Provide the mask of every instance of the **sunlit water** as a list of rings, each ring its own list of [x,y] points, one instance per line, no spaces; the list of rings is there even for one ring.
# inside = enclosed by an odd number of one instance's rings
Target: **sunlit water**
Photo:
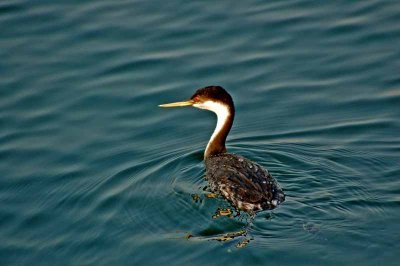
[[[398,265],[400,233],[400,4],[396,1],[197,1],[32,1],[4,0],[0,7],[0,265],[348,265]],[[158,104],[188,98],[198,88],[207,85],[221,85],[231,93],[236,103],[237,116],[227,144],[230,151],[245,156],[269,169],[287,193],[286,202],[271,212],[261,212],[251,222],[247,216],[212,218],[218,208],[230,207],[223,199],[206,198],[202,153],[215,124],[214,114],[189,108],[161,109]],[[210,240],[215,236],[247,228],[247,235],[223,242]],[[244,238],[251,240],[243,249],[235,246]]]

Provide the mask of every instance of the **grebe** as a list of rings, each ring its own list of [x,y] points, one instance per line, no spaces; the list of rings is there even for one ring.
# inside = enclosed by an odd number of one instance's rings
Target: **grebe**
[[[225,142],[234,120],[235,110],[233,100],[226,90],[219,86],[209,86],[197,90],[193,96],[187,101],[177,102],[158,105],[161,107],[173,107],[190,106],[211,111],[217,114],[217,125],[209,141],[204,153],[204,158],[206,170],[206,178],[210,185],[211,190],[222,195],[237,209],[252,213],[263,210],[272,210],[285,200],[285,196],[282,190],[270,173],[258,164],[251,161],[239,155],[227,153]]]

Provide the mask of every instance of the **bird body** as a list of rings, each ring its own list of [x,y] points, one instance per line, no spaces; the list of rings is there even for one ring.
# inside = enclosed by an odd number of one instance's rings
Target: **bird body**
[[[197,90],[190,99],[186,101],[160,105],[160,107],[167,107],[190,106],[211,111],[217,114],[217,125],[208,143],[204,153],[204,158],[206,169],[206,176],[211,188],[214,192],[219,193],[224,197],[236,208],[251,213],[263,210],[268,210],[273,209],[285,200],[285,196],[282,190],[274,178],[262,166],[239,155],[228,153],[225,144],[226,139],[232,126],[235,114],[235,110],[232,98],[226,90],[219,86],[210,86]]]
[[[206,177],[212,190],[220,193],[234,206],[238,209],[250,212],[273,209],[283,202],[285,197],[281,189],[275,179],[262,167],[258,164],[247,159],[239,155],[227,153],[210,156],[205,159],[206,171]]]

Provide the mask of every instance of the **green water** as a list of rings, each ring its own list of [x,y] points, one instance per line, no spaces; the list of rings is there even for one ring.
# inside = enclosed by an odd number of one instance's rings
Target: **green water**
[[[2,0],[0,7],[0,265],[398,265],[400,232],[400,2],[396,1],[60,1]],[[157,104],[189,98],[196,89],[208,85],[221,85],[233,95],[237,110],[236,119],[227,144],[229,151],[240,154],[266,167],[286,191],[286,202],[273,211],[259,213],[250,224],[246,238],[251,240],[245,248],[235,248],[243,236],[224,242],[211,240],[214,236],[242,230],[250,220],[245,216],[212,218],[218,208],[230,207],[223,199],[206,199],[202,154],[216,123],[214,114],[192,108],[162,109]]]

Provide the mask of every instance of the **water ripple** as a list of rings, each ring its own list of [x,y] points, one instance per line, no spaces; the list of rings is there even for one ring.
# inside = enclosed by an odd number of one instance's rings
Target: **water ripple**
[[[0,237],[0,265],[35,264],[53,265],[55,261],[70,265],[183,264],[240,264],[259,265],[265,263],[280,265],[394,264],[399,258],[396,247],[398,230],[400,129],[399,32],[399,5],[396,1],[332,2],[313,2],[301,1],[212,3],[172,1],[160,9],[155,1],[101,1],[82,3],[8,0],[0,2],[0,88]],[[230,205],[222,199],[208,199],[205,194],[203,151],[215,125],[215,115],[191,109],[167,110],[156,107],[161,103],[189,98],[196,88],[218,83],[227,88],[234,98],[237,112],[234,126],[228,140],[228,149],[260,163],[276,177],[288,196],[286,202],[274,211],[259,213],[251,223],[246,214],[234,219],[225,217],[213,219],[216,209]],[[243,229],[249,221],[248,244],[243,250],[235,248],[237,239],[227,242],[209,241],[213,236]]]

